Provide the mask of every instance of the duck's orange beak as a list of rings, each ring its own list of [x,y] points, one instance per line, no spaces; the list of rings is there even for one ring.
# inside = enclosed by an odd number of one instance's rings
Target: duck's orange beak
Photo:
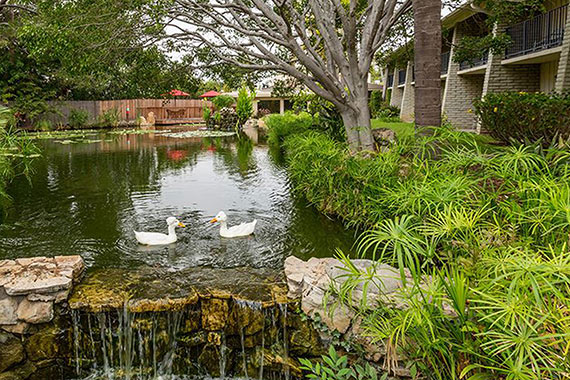
[[[180,227],[184,227],[182,228],[186,227],[182,222],[179,222],[178,225]]]
[[[217,218],[213,218],[210,222],[210,223],[214,223],[218,222]]]

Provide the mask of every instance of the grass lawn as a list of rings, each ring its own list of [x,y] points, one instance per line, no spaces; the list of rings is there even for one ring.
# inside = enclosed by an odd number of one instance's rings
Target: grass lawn
[[[414,132],[414,123],[396,122],[389,122],[383,121],[379,119],[372,119],[371,124],[373,129],[384,128],[392,129],[396,133],[398,137],[402,137],[412,135]]]

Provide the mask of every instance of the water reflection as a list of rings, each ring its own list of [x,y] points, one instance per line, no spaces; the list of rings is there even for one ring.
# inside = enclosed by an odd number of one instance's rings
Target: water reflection
[[[66,254],[81,254],[92,267],[131,267],[143,264],[178,269],[195,266],[228,267],[243,266],[279,268],[288,254],[303,256],[331,256],[337,247],[349,251],[353,243],[354,232],[345,229],[339,222],[326,218],[303,201],[292,196],[287,172],[271,158],[268,146],[258,145],[245,135],[232,138],[200,138],[178,139],[154,134],[113,136],[108,134],[94,137],[103,141],[95,143],[62,145],[49,140],[41,142],[45,155],[35,163],[35,172],[30,181],[17,177],[8,190],[13,199],[0,230],[0,258]],[[165,218],[169,216],[176,216],[187,225],[186,229],[178,230],[179,242],[165,247],[141,247],[135,241],[132,230],[165,232]],[[252,237],[228,240],[219,237],[218,227],[209,224],[207,220],[223,209],[230,217],[230,224],[259,219],[256,234]]]

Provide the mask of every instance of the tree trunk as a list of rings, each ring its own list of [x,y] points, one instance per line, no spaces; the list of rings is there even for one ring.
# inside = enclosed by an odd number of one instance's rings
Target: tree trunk
[[[442,0],[413,0],[414,15],[415,67],[415,120],[417,128],[436,127],[441,125],[441,57],[442,43],[441,20]]]
[[[364,95],[360,94],[357,98],[353,100],[354,107],[345,109],[340,112],[344,123],[348,142],[351,152],[355,153],[355,152],[363,150],[374,151],[374,142],[371,131],[371,124],[367,91]]]

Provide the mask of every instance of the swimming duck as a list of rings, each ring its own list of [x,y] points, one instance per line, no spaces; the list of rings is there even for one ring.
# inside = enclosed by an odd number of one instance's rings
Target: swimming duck
[[[219,222],[221,226],[220,231],[220,236],[227,238],[232,238],[251,235],[254,232],[257,220],[247,223],[243,223],[239,225],[231,227],[227,227],[227,217],[225,213],[221,211],[209,223],[214,223]]]
[[[165,220],[168,226],[168,235],[166,234],[150,232],[140,232],[134,231],[135,236],[137,241],[141,244],[146,245],[167,245],[173,243],[177,241],[177,237],[175,231],[175,227],[184,227],[186,226],[174,217],[170,217]]]

